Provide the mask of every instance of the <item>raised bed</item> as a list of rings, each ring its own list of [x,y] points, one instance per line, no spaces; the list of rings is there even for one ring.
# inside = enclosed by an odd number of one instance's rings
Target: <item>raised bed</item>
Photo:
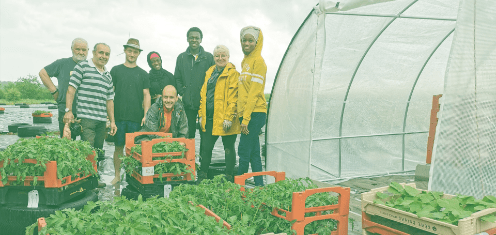
[[[33,123],[52,123],[52,118],[53,114],[51,112],[47,111],[48,112],[42,113],[36,112],[32,114],[33,118]]]
[[[15,123],[8,125],[8,131],[13,133],[17,133],[19,127],[24,126],[31,126],[31,124],[27,123]]]
[[[64,187],[92,176],[92,174],[83,175],[83,172],[79,173],[77,177],[74,180],[71,175],[64,177],[61,179],[58,178],[57,163],[56,161],[49,161],[45,164],[46,166],[46,170],[42,176],[26,176],[23,182],[23,186],[28,186],[31,188],[33,187],[33,183],[36,179],[37,184],[41,184],[46,188],[59,188]],[[19,181],[17,176],[8,176],[8,182],[4,185],[2,181],[2,177],[0,175],[0,187],[10,187],[11,183]],[[97,167],[95,159],[95,152],[91,155],[87,156],[87,160],[91,161],[95,171],[97,171]],[[23,163],[37,164],[37,161],[32,159],[24,159]],[[0,168],[3,168],[4,160],[0,160]]]
[[[48,129],[43,126],[19,126],[17,129],[17,133],[19,137],[33,137],[40,136],[47,133],[45,132],[48,132]]]
[[[420,218],[414,214],[390,207],[385,205],[374,203],[374,200],[379,199],[376,192],[388,192],[389,186],[385,187],[377,188],[362,194],[362,224],[363,234],[395,234],[399,235],[418,234],[432,234],[455,235],[487,234],[492,235],[496,234],[496,223],[481,221],[481,217],[491,214],[496,212],[496,208],[485,209],[475,213],[468,217],[459,220],[457,225],[455,225],[424,217]],[[445,199],[456,197],[454,195],[445,194],[440,198]],[[402,184],[416,189],[415,183],[409,184]],[[415,189],[420,192],[424,190]]]
[[[173,136],[169,133],[155,132],[138,132],[136,133],[126,133],[126,154],[140,162],[141,172],[133,171],[131,174],[132,177],[142,184],[153,184],[155,180],[161,178],[166,181],[191,181],[195,179],[195,144],[194,139],[176,138],[154,139],[150,141],[141,141],[141,154],[136,152],[131,153],[131,149],[135,146],[134,140],[137,136],[144,135],[156,135],[164,137],[168,137]],[[164,163],[178,163],[185,164],[191,173],[184,172],[180,174],[166,173],[161,175],[155,174],[154,169],[155,166]],[[184,143],[186,148],[189,150],[184,153],[182,152],[174,152],[152,153],[152,149],[153,145],[163,142],[171,143],[175,141]],[[171,157],[167,159],[162,159],[166,157]],[[160,160],[155,160],[158,158],[163,158]],[[180,156],[182,158],[176,158]]]
[[[291,211],[278,208],[273,208],[271,214],[279,218],[289,221],[295,221],[291,228],[297,232],[297,235],[303,235],[305,226],[310,223],[315,221],[332,219],[338,221],[337,229],[330,234],[337,235],[344,235],[348,234],[348,220],[349,210],[350,188],[344,187],[328,187],[326,188],[308,189],[303,192],[293,192],[292,197],[292,202]],[[326,193],[328,192],[338,193],[338,204],[306,208],[305,204],[308,197],[317,193]],[[280,181],[285,179],[285,172],[267,171],[269,172],[257,172],[249,173],[239,176],[235,176],[235,183],[244,186],[246,179],[256,176],[269,175],[274,177],[276,182]],[[332,210],[332,213],[326,214],[323,212],[328,212]],[[307,216],[309,215],[306,213],[316,213],[313,215]],[[242,186],[241,191],[246,190]]]

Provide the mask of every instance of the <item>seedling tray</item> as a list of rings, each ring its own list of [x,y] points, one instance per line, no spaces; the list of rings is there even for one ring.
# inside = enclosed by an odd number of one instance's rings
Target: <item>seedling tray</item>
[[[156,179],[154,179],[154,183],[152,184],[142,184],[137,180],[133,177],[126,175],[127,183],[130,184],[126,187],[130,187],[130,190],[135,190],[137,194],[141,194],[143,197],[143,199],[149,198],[155,196],[164,197],[165,189],[163,188],[167,185],[170,185],[170,190],[172,190],[176,187],[182,184],[195,184],[195,181],[166,181],[160,182],[160,180]]]
[[[135,146],[136,145],[134,142],[136,137],[143,135],[155,135],[160,136],[166,138],[172,138],[172,133],[156,132],[136,132],[132,133],[126,133],[125,150],[126,155],[129,156],[131,155],[131,148]]]
[[[58,179],[57,174],[57,161],[49,161],[45,164],[46,166],[46,170],[43,176],[37,176],[38,184],[43,184],[45,188],[60,188],[74,183],[92,176],[92,174],[87,174],[89,175],[84,176],[82,172],[74,179],[70,176],[63,177],[62,179]],[[8,176],[8,181],[6,185],[2,184],[1,177],[0,175],[0,187],[13,187],[9,184],[12,182],[17,181],[17,176]],[[27,176],[24,180],[24,186],[32,188],[33,186],[34,176]],[[97,171],[97,166],[95,160],[95,153],[85,158],[92,162],[95,171]],[[33,159],[26,159],[22,162],[27,163],[32,163],[36,165],[37,161]],[[0,163],[0,168],[3,168],[3,159]]]
[[[195,161],[195,144],[194,139],[178,138],[167,138],[163,139],[154,139],[150,141],[142,141],[141,146],[141,154],[134,152],[132,155],[132,157],[141,162],[143,167],[151,167],[164,162],[178,162],[186,164],[190,161]],[[174,152],[152,153],[152,146],[158,143],[165,142],[171,143],[177,141],[185,144],[185,147],[189,150],[184,153],[182,152]],[[128,133],[126,137],[126,153],[129,157],[131,154],[131,149],[134,145],[134,139],[137,135],[134,133]],[[154,160],[154,158],[162,157],[166,157],[169,156],[184,156],[179,159]],[[158,133],[152,132],[146,134],[156,134]],[[136,133],[141,134],[143,133]]]
[[[376,192],[386,192],[390,186],[377,188],[362,194],[362,227],[364,234],[376,233],[383,234],[409,234],[401,231],[397,228],[389,227],[385,224],[376,223],[371,220],[371,216],[377,216],[396,222],[430,233],[448,235],[471,235],[485,232],[491,235],[496,234],[496,223],[481,221],[479,217],[496,212],[496,208],[487,209],[474,213],[468,217],[458,221],[458,225],[454,225],[428,218],[423,217],[421,218],[414,214],[379,204],[374,204],[373,201],[377,199]],[[450,198],[455,197],[454,195],[444,194],[441,198]],[[415,183],[405,184],[416,189]],[[417,189],[419,191],[423,190]]]
[[[185,164],[189,166],[187,167],[194,173],[187,173],[185,172],[181,174],[167,173],[162,174],[162,181],[173,182],[191,181],[195,179],[195,162],[193,161],[189,161]],[[156,182],[160,182],[160,176],[159,174],[155,174],[148,176],[144,176],[141,174],[135,171],[134,170],[130,178],[132,178],[136,179],[139,183],[144,184],[153,184]]]
[[[346,235],[348,231],[349,199],[350,201],[350,188],[340,187],[326,187],[328,188],[308,189],[303,192],[293,192],[292,199],[292,210],[290,211],[277,208],[273,208],[271,214],[276,217],[290,221],[296,220],[296,221],[291,228],[297,232],[297,235],[303,235],[305,226],[314,221],[332,219],[338,221],[337,229],[330,234],[335,235]],[[325,192],[333,192],[339,194],[338,204],[306,208],[305,206],[306,198],[316,193],[323,193]],[[246,179],[256,176],[269,175],[274,177],[276,182],[280,181],[285,179],[285,172],[267,171],[269,172],[255,172],[249,173],[239,176],[235,176],[235,183],[244,186],[245,184]],[[331,210],[334,212],[330,214],[322,214],[322,212],[329,211]],[[306,213],[311,213],[314,212],[315,216],[305,216]],[[240,190],[245,191],[244,187]]]
[[[23,186],[14,186],[0,187],[0,205],[21,205],[28,206],[28,193],[33,190],[37,190],[39,197],[39,205],[43,205],[56,206],[60,205],[97,187],[98,183],[96,176],[92,176],[87,178],[77,181],[64,187],[58,188],[46,188],[43,186],[33,186],[29,187]]]

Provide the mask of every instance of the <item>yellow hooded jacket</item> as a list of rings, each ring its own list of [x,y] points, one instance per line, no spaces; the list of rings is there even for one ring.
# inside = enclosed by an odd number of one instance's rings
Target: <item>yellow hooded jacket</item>
[[[235,67],[232,63],[228,63],[223,71],[219,76],[215,87],[214,100],[214,113],[212,135],[221,136],[240,134],[240,125],[239,120],[237,117],[238,82],[239,78],[239,72],[237,72]],[[215,69],[216,65],[213,65],[207,70],[204,83],[201,90],[201,98],[199,112],[199,117],[201,117],[201,130],[205,133],[206,117],[206,97],[208,80]],[[232,127],[226,132],[223,131],[223,124],[224,120],[232,121]]]
[[[267,67],[264,60],[261,55],[263,44],[263,37],[262,32],[260,29],[257,43],[254,49],[249,55],[245,55],[241,64],[242,66],[242,70],[239,78],[238,99],[238,115],[243,118],[242,124],[248,125],[251,118],[251,112],[260,112],[267,113],[267,105],[264,93],[266,78]]]

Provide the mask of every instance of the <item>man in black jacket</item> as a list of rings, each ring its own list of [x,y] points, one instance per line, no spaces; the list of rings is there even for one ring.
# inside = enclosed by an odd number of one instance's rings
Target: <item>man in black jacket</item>
[[[182,98],[188,121],[188,138],[195,138],[197,116],[200,103],[200,92],[205,80],[205,73],[214,63],[213,57],[211,53],[205,51],[201,45],[203,35],[201,30],[196,27],[191,27],[187,33],[187,39],[189,46],[186,50],[177,57],[176,65],[174,75],[176,82],[178,93]]]

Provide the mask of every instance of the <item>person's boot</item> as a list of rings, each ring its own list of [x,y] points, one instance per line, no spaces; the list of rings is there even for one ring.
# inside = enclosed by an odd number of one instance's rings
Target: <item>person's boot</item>
[[[207,173],[202,171],[199,171],[198,173],[198,177],[196,183],[196,185],[199,185],[201,182],[202,181],[207,178]]]

